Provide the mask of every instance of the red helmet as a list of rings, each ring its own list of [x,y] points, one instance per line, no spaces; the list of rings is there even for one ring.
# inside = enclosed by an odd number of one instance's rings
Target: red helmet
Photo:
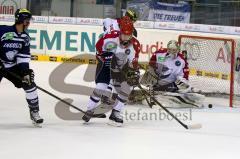
[[[126,35],[132,35],[134,28],[133,23],[129,17],[125,16],[121,18],[120,23],[120,32]]]

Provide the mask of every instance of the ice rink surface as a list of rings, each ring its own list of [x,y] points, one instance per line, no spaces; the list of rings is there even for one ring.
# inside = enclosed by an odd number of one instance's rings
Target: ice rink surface
[[[213,109],[205,107],[204,109],[192,110],[191,119],[183,121],[187,123],[200,123],[204,126],[198,130],[186,130],[182,127],[177,122],[169,120],[145,120],[140,117],[133,120],[126,120],[123,128],[118,128],[107,125],[108,119],[93,119],[90,124],[83,124],[83,122],[78,120],[62,120],[55,114],[56,100],[48,95],[39,91],[40,104],[41,114],[45,121],[42,128],[33,127],[29,118],[29,114],[23,91],[15,89],[13,85],[4,79],[0,85],[0,97],[1,101],[0,112],[0,159],[84,159],[175,159],[239,159],[240,153],[240,108],[229,108],[227,99],[207,98],[205,103],[213,103]],[[73,104],[85,109],[89,97],[75,94],[59,92],[49,86],[49,75],[60,63],[36,62],[32,62],[32,67],[36,73],[36,83],[40,86],[50,91],[63,98],[68,97],[74,100]],[[70,73],[65,79],[66,83],[73,84],[94,85],[94,83],[83,82],[83,75],[87,66],[79,66]],[[125,107],[128,113],[132,112],[136,114],[139,110],[141,113],[158,112],[158,109],[151,109],[146,106],[138,105],[134,105]],[[175,113],[188,113],[190,109],[169,109]]]

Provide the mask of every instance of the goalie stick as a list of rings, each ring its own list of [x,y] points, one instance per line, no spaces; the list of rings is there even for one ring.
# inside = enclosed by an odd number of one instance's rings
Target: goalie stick
[[[199,106],[200,105],[195,104],[190,101],[189,100],[188,98],[185,99],[179,95],[175,93],[173,93],[169,92],[172,94],[166,93],[168,94],[162,94],[165,96],[173,97],[177,99],[184,104],[191,105],[196,108],[204,108]],[[186,100],[188,99],[188,101]]]
[[[145,95],[143,91],[143,93],[144,97],[149,107],[152,108],[154,104],[152,104],[152,102],[148,100],[147,95],[146,97],[146,93]]]
[[[185,124],[181,121],[175,116],[166,108],[154,98],[152,97],[150,93],[149,94],[146,90],[145,91],[139,83],[138,86],[140,90],[141,88],[141,90],[145,95],[149,97],[157,104],[166,112],[172,117],[180,124],[186,129],[199,129],[203,126],[200,124],[195,124],[189,125]]]
[[[106,115],[104,113],[100,114],[92,114],[94,115],[89,114],[81,109],[66,101],[50,92],[45,89],[40,87],[41,86],[36,85],[36,88],[49,95],[56,99],[57,99],[67,105],[77,110],[90,117],[97,118],[106,118]],[[5,71],[13,76],[19,80],[23,81],[22,80],[22,78],[16,74],[10,71],[7,71],[5,68],[4,72]]]

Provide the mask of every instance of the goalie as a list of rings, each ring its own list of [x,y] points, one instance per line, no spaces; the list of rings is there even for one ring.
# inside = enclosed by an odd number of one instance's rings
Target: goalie
[[[152,95],[158,95],[160,101],[168,100],[167,104],[171,103],[175,108],[177,104],[180,107],[190,107],[202,107],[202,103],[204,99],[203,95],[192,93],[192,88],[189,83],[188,80],[189,71],[188,66],[186,59],[180,52],[180,48],[178,42],[174,40],[170,40],[167,45],[167,49],[161,49],[155,52],[152,56],[149,63],[149,68],[145,73],[141,80],[141,84],[142,84],[148,87]],[[150,102],[151,106],[155,103]]]

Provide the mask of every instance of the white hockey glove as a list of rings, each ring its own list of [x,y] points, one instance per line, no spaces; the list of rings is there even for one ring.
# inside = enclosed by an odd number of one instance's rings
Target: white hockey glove
[[[153,68],[151,67],[148,68],[150,69],[146,70],[146,71],[141,79],[140,83],[143,85],[148,86],[156,84],[158,81],[158,77],[155,72]]]
[[[178,77],[176,81],[175,82],[175,83],[177,86],[179,90],[177,91],[181,93],[186,93],[191,92],[191,86],[189,85],[187,80],[182,77]]]

